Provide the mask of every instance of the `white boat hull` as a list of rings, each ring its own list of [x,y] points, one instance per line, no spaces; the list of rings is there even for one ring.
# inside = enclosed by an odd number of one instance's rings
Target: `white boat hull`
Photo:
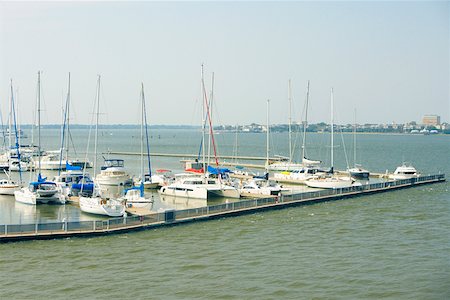
[[[99,197],[80,197],[79,202],[80,207],[81,211],[92,214],[109,216],[114,217],[119,217],[125,215],[125,205],[117,200],[106,200]]]
[[[352,180],[336,178],[332,177],[332,178],[317,179],[313,179],[305,181],[305,184],[309,187],[315,188],[330,189],[345,188],[354,186],[358,185],[362,185]]]
[[[7,185],[6,184],[4,185],[0,185],[0,195],[9,195],[14,196],[14,192],[20,190],[20,186],[15,184],[11,184]]]
[[[36,205],[36,194],[30,192],[25,188],[22,189],[14,192],[15,200],[18,202],[26,204],[35,205]]]
[[[66,198],[61,194],[59,192],[38,190],[37,192],[32,192],[27,188],[23,188],[14,192],[15,199],[17,202],[34,205],[39,204],[49,204],[47,203],[66,204]]]
[[[177,197],[193,198],[202,199],[207,199],[213,197],[240,198],[239,190],[230,187],[217,187],[215,188],[197,187],[194,188],[186,186],[181,186],[174,187],[176,186],[165,186],[160,189],[160,194],[165,195]]]

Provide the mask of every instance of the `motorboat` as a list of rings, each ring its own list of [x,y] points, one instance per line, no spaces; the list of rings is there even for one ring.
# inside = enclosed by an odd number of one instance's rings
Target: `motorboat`
[[[279,161],[281,162],[277,162],[269,164],[268,164],[266,169],[270,171],[290,171],[297,170],[303,167],[303,164],[301,163],[295,163],[287,161]]]
[[[212,197],[240,198],[240,194],[238,190],[234,187],[221,183],[220,179],[210,178],[203,176],[194,176],[190,177],[185,177],[175,181],[175,182],[166,186],[161,187],[160,194],[165,195],[180,197],[204,199],[208,199]]]
[[[313,178],[317,178],[318,176],[323,175],[328,172],[318,167],[312,166],[307,166],[296,170],[291,171],[287,171],[274,173],[273,179],[279,182],[284,182],[301,184],[305,184],[306,181]]]
[[[360,166],[357,165],[353,168],[348,169],[350,176],[356,179],[362,179],[366,180],[369,179],[370,173],[368,170],[364,169]]]
[[[40,157],[40,169],[43,170],[65,170],[66,168],[66,163],[65,159],[61,159],[60,157],[59,150],[57,153],[52,151],[53,152],[47,152],[44,156]],[[33,165],[34,169],[38,168],[38,162],[34,160]]]
[[[131,178],[129,174],[125,171],[124,164],[124,159],[105,159],[105,164],[101,168],[101,173],[95,177],[94,181],[101,186],[104,185],[118,186],[122,186],[131,184]]]
[[[414,167],[405,163],[404,162],[401,166],[397,167],[393,174],[389,175],[390,180],[391,179],[398,180],[414,178],[418,177],[420,175]]]
[[[20,190],[20,186],[16,182],[9,179],[4,179],[0,180],[0,195],[10,195],[14,196],[14,192]]]
[[[273,180],[251,179],[243,184],[239,189],[240,195],[244,197],[249,196],[249,197],[254,196],[279,196],[283,188]]]

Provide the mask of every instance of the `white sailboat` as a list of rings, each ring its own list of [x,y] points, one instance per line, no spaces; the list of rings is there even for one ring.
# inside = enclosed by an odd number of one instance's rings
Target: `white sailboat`
[[[160,185],[158,180],[153,181],[153,177],[151,167],[150,152],[148,134],[148,128],[147,119],[146,106],[143,82],[141,85],[141,181],[144,180],[143,184],[145,189],[157,189]],[[144,175],[144,169],[143,146],[143,138],[144,136],[143,131],[143,127],[145,123],[145,132],[147,156],[148,168],[148,173]]]
[[[140,173],[141,178],[140,182],[138,187],[134,187],[125,190],[125,194],[123,198],[120,198],[125,201],[127,205],[140,205],[154,202],[152,198],[145,198],[144,188],[158,188],[158,182],[153,183],[151,180],[151,174],[144,174],[143,144],[143,129],[144,121],[146,127],[147,147],[147,151],[149,166],[149,170],[151,170],[149,154],[147,129],[146,116],[145,102],[144,93],[144,87],[142,82],[141,87],[141,175]],[[142,179],[144,177],[144,182]]]
[[[4,179],[0,180],[0,195],[14,195],[14,192],[19,190],[20,188],[19,184],[12,180],[11,179],[11,171],[9,167],[8,168],[8,172],[4,171],[8,179]],[[13,117],[15,121],[14,97],[13,92],[12,79],[11,81],[11,89],[10,102],[9,119],[8,123],[9,127],[8,126],[10,134],[11,133],[12,129],[12,119]],[[8,141],[9,139],[9,149],[11,149],[12,143],[11,139],[11,135],[10,135]],[[18,146],[17,148],[16,146],[17,155],[20,157],[19,150]],[[13,127],[16,127],[15,123]],[[21,178],[21,173],[20,176]]]
[[[355,122],[353,132],[353,156],[354,166],[353,168],[349,168],[348,171],[351,177],[358,179],[363,179],[368,180],[369,178],[370,172],[362,167],[361,165],[356,163],[357,159],[356,158],[356,148],[357,150],[356,143],[356,126],[357,128],[356,119],[356,110],[355,112]]]
[[[100,186],[96,184],[92,195],[88,196],[80,195],[79,201],[80,209],[84,212],[93,214],[110,216],[115,217],[121,216],[125,214],[125,206],[123,201],[116,199],[107,199],[102,196],[102,190]],[[100,76],[98,76],[97,84],[96,103],[95,101],[96,115],[95,138],[94,145],[95,143],[94,157],[94,170],[96,170],[97,162],[97,154],[98,132],[99,114],[100,92]]]
[[[173,183],[166,186],[161,187],[160,194],[165,195],[181,197],[205,199],[212,197],[240,198],[239,191],[233,186],[224,184],[221,177],[222,175],[220,170],[217,156],[215,156],[217,171],[217,178],[210,178],[206,173],[199,176],[182,178],[177,180]],[[210,134],[210,138],[212,142],[212,146],[215,154],[216,149],[213,132],[210,109],[210,103],[208,100],[204,82],[203,70],[203,66],[202,64],[201,75],[201,90],[204,102],[203,104],[202,121],[202,146],[203,160],[205,167],[205,172],[207,169],[207,162],[210,160],[205,158],[205,137],[206,121],[208,121]],[[206,114],[207,119],[203,119]]]
[[[297,163],[293,162],[293,158],[292,135],[292,119],[291,115],[292,107],[292,98],[291,83],[291,80],[288,81],[288,94],[289,108],[288,129],[289,151],[289,159],[284,158],[284,160],[279,162],[275,162],[267,165],[267,171],[286,171],[297,170],[303,166],[302,163]]]
[[[355,183],[355,180],[349,176],[347,177],[339,177],[334,174],[334,110],[333,106],[334,102],[333,95],[333,89],[331,89],[331,123],[330,127],[331,131],[330,135],[331,137],[331,175],[320,176],[306,180],[305,183],[308,187],[329,189],[344,188],[353,186]],[[360,185],[360,183],[356,183],[356,184]]]
[[[19,190],[14,192],[15,200],[19,202],[28,204],[35,205],[39,203],[49,203],[51,202],[61,204],[65,204],[66,200],[64,196],[60,191],[60,190],[54,182],[47,181],[41,176],[40,171],[40,154],[37,167],[38,174],[37,181],[30,182],[28,187],[24,187]],[[37,108],[38,142],[38,152],[41,153],[40,123],[40,91],[41,87],[40,78],[40,72],[38,72],[38,87]]]
[[[303,124],[302,152],[302,161],[301,166],[293,170],[274,173],[274,179],[279,182],[284,182],[296,184],[304,184],[306,180],[325,174],[325,172],[320,167],[321,161],[308,159],[306,156],[306,136],[308,124],[309,92],[310,94],[310,83],[308,80],[307,84],[307,88],[305,106],[305,120]]]

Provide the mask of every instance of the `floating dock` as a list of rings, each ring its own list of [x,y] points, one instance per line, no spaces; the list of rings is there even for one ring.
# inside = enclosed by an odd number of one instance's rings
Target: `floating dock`
[[[408,179],[369,184],[347,188],[319,190],[267,198],[262,198],[226,203],[218,205],[182,210],[167,210],[163,212],[102,220],[67,222],[38,223],[34,224],[22,224],[0,225],[0,242],[7,242],[75,237],[85,237],[98,236],[142,230],[187,223],[241,215],[262,211],[331,201],[395,190],[429,184],[445,182],[445,174],[437,174]]]

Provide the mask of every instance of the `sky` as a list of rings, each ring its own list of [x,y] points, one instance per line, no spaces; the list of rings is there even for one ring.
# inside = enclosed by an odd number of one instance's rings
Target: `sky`
[[[217,125],[233,124],[266,123],[266,102],[270,98],[269,119],[270,124],[287,123],[289,114],[288,80],[291,80],[292,98],[291,114],[293,122],[300,122],[303,114],[307,83],[310,79],[310,104],[308,112],[310,122],[330,121],[330,88],[334,89],[335,118],[337,123],[353,123],[355,118],[358,123],[401,123],[421,120],[424,114],[438,114],[443,121],[450,121],[450,6],[448,1],[392,2],[385,1],[315,2],[183,2],[0,2],[0,106],[4,120],[7,113],[12,78],[21,124],[33,123],[36,99],[37,72],[42,70],[42,123],[61,124],[63,103],[67,90],[68,73],[71,72],[71,123],[90,124],[96,92],[97,76],[101,75],[100,100],[101,124],[139,124],[140,84],[144,82],[149,124],[201,124],[201,67],[203,63],[207,90],[211,90],[211,77],[214,72],[213,123]]]

